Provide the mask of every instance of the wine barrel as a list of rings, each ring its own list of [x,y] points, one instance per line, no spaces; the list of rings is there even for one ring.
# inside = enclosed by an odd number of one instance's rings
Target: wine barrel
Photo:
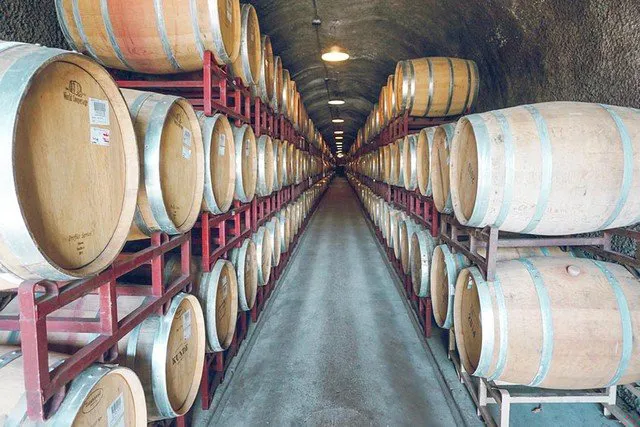
[[[403,212],[399,210],[394,208],[390,208],[388,216],[388,225],[389,229],[388,240],[389,247],[393,249],[394,255],[398,260],[400,256],[399,251],[399,228],[398,230],[399,222],[403,219],[402,216]]]
[[[282,62],[280,56],[274,56],[274,69],[273,88],[272,86],[273,94],[270,101],[271,107],[275,113],[281,112],[282,107],[283,85],[283,73]]]
[[[287,140],[280,140],[279,143],[278,154],[278,158],[280,163],[281,171],[280,189],[285,186],[289,185],[290,173],[290,164],[288,146],[289,145]]]
[[[235,268],[237,276],[239,310],[243,311],[248,311],[252,309],[255,303],[258,283],[258,267],[256,249],[255,243],[250,239],[245,239],[240,247],[232,250],[230,254],[230,259]]]
[[[108,365],[93,364],[83,371],[69,384],[66,394],[59,407],[47,421],[51,425],[86,426],[102,421],[102,425],[121,425],[143,427],[147,425],[147,417],[144,399],[144,391],[139,379],[130,369]],[[5,426],[27,425],[29,421],[27,417],[24,373],[25,369],[23,355],[20,347],[0,345],[0,391],[3,397],[0,401],[0,423]],[[49,352],[48,357],[52,368],[62,363],[69,356],[57,353]]]
[[[416,150],[417,164],[416,162],[417,182],[420,193],[425,196],[432,196],[432,181],[430,175],[431,154],[436,127],[422,129],[418,135]]]
[[[496,280],[490,284],[484,281],[478,269],[473,267],[461,271],[457,280],[454,304],[454,319],[456,340],[461,361],[466,370],[474,375],[516,384],[555,389],[592,389],[640,381],[640,349],[633,341],[640,328],[640,282],[622,266],[605,262],[569,257],[538,257],[499,262],[496,267]]]
[[[189,7],[184,1],[176,0],[132,2],[127,0],[114,0],[99,2],[91,0],[55,0],[58,20],[66,40],[73,50],[90,55],[102,64],[111,68],[154,74],[167,74],[201,70],[205,51],[211,51],[219,65],[231,64],[239,54],[240,44],[240,4],[238,0],[194,2]]]
[[[244,124],[240,127],[233,126],[233,130],[235,150],[235,169],[236,173],[235,182],[235,198],[244,203],[250,202],[255,196],[257,181],[257,149],[255,136],[251,126]]]
[[[296,183],[297,171],[297,161],[296,148],[293,143],[287,141],[287,148],[288,170],[287,174],[288,178],[288,184],[291,185]]]
[[[544,235],[575,234],[631,225],[640,221],[640,139],[632,137],[640,130],[640,112],[634,109],[595,104],[568,102],[552,102],[517,107],[465,117],[459,121],[452,144],[450,171],[452,201],[456,218],[464,225],[475,227],[493,226],[505,231]],[[602,165],[606,165],[606,174],[602,173]]]
[[[88,57],[57,49],[49,49],[27,44],[0,41],[0,90],[2,94],[0,131],[2,136],[0,187],[2,191],[3,212],[0,218],[0,272],[26,279],[70,280],[96,274],[112,263],[126,240],[135,213],[138,188],[139,168],[135,133],[127,106],[117,86],[107,72]]]
[[[234,136],[232,128],[226,116],[222,114],[216,114],[211,117],[207,117],[201,112],[197,112],[203,135],[204,147],[204,164],[205,176],[204,195],[202,205],[203,210],[216,214],[221,214],[227,212],[231,206],[234,198],[236,174],[236,166]]]
[[[405,274],[410,275],[411,273],[411,260],[412,240],[413,234],[424,230],[424,228],[407,216],[399,225],[399,236],[400,258],[402,267]]]
[[[405,190],[414,191],[418,186],[418,176],[417,171],[418,159],[417,155],[418,135],[412,133],[404,138],[402,158],[403,168],[403,178]]]
[[[280,113],[287,117],[289,116],[291,107],[291,96],[290,92],[291,84],[291,79],[289,70],[283,69],[282,89],[281,104],[279,110]]]
[[[427,230],[415,232],[411,239],[411,249],[410,266],[413,289],[415,294],[420,297],[424,297],[429,296],[430,286],[429,287],[431,265],[433,253],[437,243]]]
[[[209,273],[197,272],[200,277],[199,284],[196,294],[201,303],[205,318],[207,345],[207,352],[218,352],[226,350],[232,342],[235,332],[238,313],[238,285],[235,268],[231,262],[223,259],[218,259]]]
[[[428,57],[398,62],[394,78],[397,104],[400,112],[407,111],[411,116],[424,117],[441,117],[462,114],[472,110],[477,99],[479,84],[479,76],[477,66],[474,61],[455,58],[435,57]]]
[[[430,286],[434,317],[438,326],[448,329],[453,326],[453,302],[455,291],[455,285],[458,274],[462,269],[472,264],[464,255],[457,253],[452,253],[446,245],[440,245],[434,249],[431,265]],[[560,257],[573,256],[573,252],[566,252],[557,247],[539,247],[509,248],[503,247],[497,249],[496,261],[503,261],[522,258],[545,256],[556,256]],[[478,248],[477,253],[485,258],[486,254],[486,248]]]
[[[267,227],[263,226],[258,228],[257,232],[251,237],[256,247],[256,252],[258,283],[259,286],[265,286],[268,282],[271,276],[271,272],[273,253],[273,237]]]
[[[388,106],[388,110],[387,114],[388,114],[387,120],[389,121],[396,117],[398,114],[396,95],[395,92],[394,75],[390,75],[387,80],[386,91],[386,105]]]
[[[270,37],[267,35],[261,35],[261,53],[262,59],[260,77],[257,83],[253,87],[254,96],[259,97],[264,105],[269,105],[273,97],[274,91],[274,75],[275,71],[274,64],[274,57]]]
[[[272,219],[265,224],[270,233],[273,238],[272,246],[273,250],[272,265],[277,267],[280,263],[282,249],[282,242],[283,238],[282,234],[282,230],[279,219],[275,215]]]
[[[437,127],[434,134],[430,157],[430,170],[429,175],[431,183],[433,200],[436,208],[439,212],[447,214],[453,213],[453,208],[450,189],[449,164],[450,156],[450,146],[455,130],[455,124],[451,123]]]
[[[122,93],[128,105],[136,133],[141,173],[138,193],[136,214],[128,236],[129,240],[147,239],[155,232],[163,232],[172,235],[185,233],[193,227],[200,213],[204,183],[204,159],[203,138],[197,116],[191,104],[184,98],[135,90],[123,89]]]
[[[262,59],[261,38],[259,24],[257,14],[254,7],[249,4],[242,4],[241,9],[241,26],[240,47],[239,54],[231,65],[231,73],[234,77],[239,78],[246,87],[258,84],[261,76],[263,57]]]
[[[278,219],[280,226],[282,239],[281,242],[281,252],[286,253],[289,248],[289,244],[291,240],[291,233],[290,222],[286,215],[286,211],[284,208],[275,215]]]
[[[282,155],[282,141],[278,139],[273,139],[273,180],[274,184],[273,187],[274,191],[278,191],[282,189],[283,185],[284,177],[284,167]]]
[[[274,186],[274,151],[273,140],[267,135],[261,135],[257,141],[257,173],[256,194],[259,196],[268,196],[273,192]]]

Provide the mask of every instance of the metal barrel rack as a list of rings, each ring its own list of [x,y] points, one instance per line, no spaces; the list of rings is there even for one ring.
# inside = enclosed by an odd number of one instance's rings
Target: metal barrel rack
[[[462,253],[479,268],[485,280],[492,282],[495,278],[498,247],[539,247],[556,246],[574,250],[578,249],[607,261],[615,262],[625,266],[634,276],[639,277],[640,261],[638,255],[632,257],[615,250],[614,238],[626,238],[635,242],[637,247],[640,240],[640,232],[621,228],[603,231],[594,236],[536,236],[502,232],[492,226],[481,229],[463,226],[451,215],[440,215],[442,224],[440,238],[455,252]],[[536,388],[520,386],[515,389],[509,384],[473,377],[461,365],[457,351],[453,329],[449,333],[449,358],[453,363],[460,380],[466,387],[476,405],[478,413],[488,425],[497,425],[508,426],[511,405],[521,403],[598,403],[602,405],[605,416],[613,416],[623,423],[628,423],[628,416],[616,404],[616,386],[595,390],[552,391]],[[495,418],[488,408],[489,403],[498,405],[499,418]],[[485,256],[478,253],[478,248],[484,248]]]
[[[374,180],[358,173],[351,173],[357,180],[368,187],[377,195],[398,209],[404,210],[415,221],[427,229],[433,237],[437,237],[440,225],[439,215],[431,198],[425,197],[417,191],[411,191]],[[385,250],[386,255],[403,285],[406,295],[420,322],[426,338],[430,338],[432,333],[432,308],[430,296],[420,297],[415,294],[410,275],[405,273],[400,262],[396,257],[392,249],[388,247],[380,229],[375,226],[362,202],[358,197],[362,209],[367,219],[375,231],[376,236]]]
[[[191,232],[173,238],[160,233],[152,234],[148,247],[133,253],[122,252],[111,266],[95,277],[70,282],[28,281],[21,284],[17,293],[20,310],[20,315],[0,315],[0,330],[20,331],[22,352],[24,361],[27,415],[32,422],[43,422],[56,411],[64,397],[65,386],[94,362],[112,363],[118,356],[117,343],[153,313],[163,314],[174,296],[181,291],[191,292],[192,274],[190,270]],[[49,372],[47,336],[48,332],[93,333],[99,336]],[[91,293],[100,295],[100,306],[99,317],[95,319],[59,317],[50,315],[68,304]],[[170,283],[163,283],[164,255],[178,247],[181,255],[181,275]],[[148,263],[151,267],[151,281],[147,285],[125,286],[117,284],[118,278]],[[148,296],[140,307],[119,321],[117,296]],[[183,420],[177,419],[179,425]]]

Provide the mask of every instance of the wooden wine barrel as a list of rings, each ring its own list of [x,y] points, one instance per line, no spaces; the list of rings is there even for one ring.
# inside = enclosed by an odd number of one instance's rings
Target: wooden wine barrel
[[[283,73],[282,62],[280,56],[274,56],[274,68],[273,89],[273,94],[270,101],[270,104],[275,113],[280,112],[282,108],[283,84]]]
[[[98,2],[90,0],[55,0],[58,20],[66,40],[73,50],[93,56],[103,65],[113,68],[153,74],[166,74],[201,70],[205,51],[211,51],[219,65],[231,64],[239,54],[241,29],[240,20],[240,4],[238,0],[194,2],[190,6],[178,0],[132,2],[125,0],[111,0],[107,2]]]
[[[408,111],[409,115],[420,117],[440,117],[463,114],[472,110],[477,99],[479,84],[479,76],[477,66],[474,61],[455,58],[435,57],[428,57],[398,62],[394,78],[397,104],[401,112]]]
[[[466,117],[459,121],[452,144],[450,169],[452,202],[457,219],[464,225],[475,227],[494,226],[502,230],[522,233],[546,235],[571,234],[621,227],[637,223],[640,216],[640,139],[632,138],[640,129],[640,112],[634,109],[593,104],[569,102],[553,102],[517,107]],[[602,165],[606,165],[606,174],[602,174]]]
[[[431,265],[433,253],[436,246],[436,242],[430,234],[428,230],[416,231],[411,238],[411,249],[410,266],[413,289],[415,294],[420,297],[424,297],[429,296],[430,286],[429,287]]]
[[[391,173],[392,165],[392,157],[391,153],[392,149],[392,145],[386,145],[381,148],[382,155],[383,171],[382,179],[385,183],[391,183],[391,179],[392,175]]]
[[[286,210],[283,209],[276,214],[280,225],[282,239],[281,242],[281,252],[286,253],[289,248],[289,243],[291,239],[291,235],[290,222],[286,215]]]
[[[453,326],[453,302],[455,291],[455,285],[458,274],[462,269],[472,264],[464,255],[457,253],[453,254],[446,245],[440,245],[434,250],[430,276],[430,286],[434,317],[438,326],[448,329]],[[521,258],[553,256],[560,257],[574,256],[572,252],[566,252],[557,247],[544,247],[508,248],[498,248],[497,255],[497,261],[504,261]],[[478,253],[485,258],[486,254],[486,248],[478,248]]]
[[[417,134],[411,134],[404,138],[402,158],[403,168],[403,180],[405,189],[412,191],[418,188],[418,177],[417,170],[418,160],[417,153],[418,139],[419,139]]]
[[[142,385],[134,372],[127,368],[95,364],[82,371],[69,385],[64,400],[48,420],[49,425],[64,425],[76,427],[88,425],[121,425],[143,427],[147,425],[147,416]],[[20,347],[0,345],[0,391],[3,397],[0,401],[0,423],[6,426],[25,425],[29,423],[26,412],[26,404],[24,372],[24,360]],[[49,351],[48,357],[52,368],[62,363],[69,356]],[[103,424],[94,424],[101,421]]]
[[[254,96],[259,97],[264,105],[269,105],[273,97],[275,87],[274,76],[275,70],[274,57],[270,37],[267,35],[261,35],[261,53],[262,59],[260,77],[256,85],[254,85]]]
[[[24,279],[68,280],[90,276],[106,268],[117,256],[127,238],[136,207],[139,170],[135,131],[125,102],[118,88],[106,70],[87,57],[65,51],[12,42],[0,42],[0,90],[2,94],[0,131],[2,136],[0,186],[2,190],[3,212],[0,218],[0,273],[8,273]]]
[[[140,181],[138,193],[136,214],[128,238],[132,240],[145,239],[158,231],[173,235],[184,233],[192,228],[200,213],[204,183],[204,154],[201,129],[194,109],[185,98],[127,89],[123,89],[122,93],[128,105],[137,136],[140,165]]]
[[[401,264],[405,274],[410,275],[411,273],[411,260],[412,240],[413,234],[424,230],[424,228],[407,216],[399,225],[399,248]]]
[[[288,178],[288,184],[291,185],[296,183],[297,169],[297,161],[296,148],[293,143],[287,142],[287,148],[288,170],[287,174]]]
[[[507,382],[545,388],[564,389],[592,389],[640,381],[639,347],[633,343],[640,327],[640,282],[622,266],[594,260],[566,257],[538,257],[499,262],[496,271],[496,281],[488,283],[483,280],[478,269],[473,267],[461,271],[457,280],[454,304],[454,319],[456,340],[461,361],[467,371],[474,375]]]
[[[278,217],[274,216],[272,219],[265,224],[270,233],[273,238],[272,245],[273,250],[272,251],[273,256],[272,259],[272,266],[277,267],[280,263],[281,256],[282,250],[282,239],[283,241],[282,230]]]
[[[389,227],[389,240],[388,238],[389,247],[392,248],[395,256],[398,260],[400,258],[399,249],[399,222],[403,220],[402,216],[403,212],[392,207],[389,211],[388,221]]]
[[[430,174],[431,154],[436,127],[422,129],[418,135],[416,150],[417,163],[416,164],[417,182],[420,193],[425,196],[432,196],[432,184]]]
[[[389,121],[394,118],[398,115],[397,103],[395,91],[394,75],[390,75],[387,80],[386,91],[386,104],[388,107],[388,116],[387,118]]]
[[[233,62],[231,66],[231,72],[234,77],[241,79],[242,83],[247,87],[258,84],[262,71],[262,61],[263,63],[261,44],[261,38],[258,18],[254,7],[249,4],[241,4],[241,26],[240,47],[239,54]]]
[[[281,104],[278,111],[286,117],[288,117],[290,113],[291,103],[291,96],[290,92],[291,86],[291,79],[289,70],[283,68],[283,78]]]
[[[244,124],[240,127],[233,126],[233,130],[235,150],[235,168],[236,172],[235,183],[235,198],[244,203],[251,201],[254,197],[256,191],[257,179],[257,149],[255,136],[251,126]]]
[[[280,140],[279,143],[278,154],[278,158],[280,163],[281,171],[280,189],[285,186],[289,185],[290,173],[290,164],[288,146],[289,145],[287,140]]]
[[[273,140],[267,135],[261,135],[257,141],[257,175],[256,194],[259,196],[266,196],[272,193],[274,188],[274,151]]]
[[[203,136],[204,146],[204,166],[205,174],[204,195],[202,205],[203,210],[216,214],[221,214],[227,212],[231,206],[234,198],[236,174],[236,166],[234,136],[232,128],[226,116],[222,114],[216,114],[211,117],[207,117],[201,112],[197,112]]]
[[[232,250],[230,254],[230,259],[234,266],[237,274],[238,295],[239,309],[242,311],[248,311],[252,309],[255,303],[258,283],[258,267],[256,249],[255,243],[250,239],[245,239],[240,247]]]
[[[232,263],[221,258],[214,265],[210,273],[196,272],[200,276],[199,285],[196,293],[204,311],[205,319],[208,352],[218,352],[226,350],[232,342],[235,333],[238,311],[238,285],[235,268]]]
[[[378,106],[379,110],[378,114],[379,120],[378,126],[381,128],[385,127],[388,122],[387,119],[387,111],[388,107],[386,104],[387,99],[386,94],[385,87],[383,86],[380,91],[378,98]]]
[[[256,252],[258,283],[259,286],[265,286],[268,282],[271,276],[271,272],[273,253],[273,237],[267,227],[263,226],[258,228],[257,232],[251,237],[256,247]]]
[[[450,146],[455,130],[455,124],[451,123],[437,127],[434,134],[430,157],[430,170],[429,175],[432,187],[432,193],[434,204],[439,212],[448,214],[453,213],[453,206],[451,198],[449,172]]]

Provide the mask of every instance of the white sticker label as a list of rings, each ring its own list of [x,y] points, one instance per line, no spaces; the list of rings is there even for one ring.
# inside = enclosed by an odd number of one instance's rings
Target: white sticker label
[[[220,134],[219,139],[218,154],[219,156],[223,156],[225,155],[226,147],[226,135],[224,134]]]
[[[227,0],[226,3],[227,4],[226,11],[226,17],[228,22],[231,23],[232,19],[233,8],[232,4],[232,0]]]
[[[183,128],[183,144],[189,147],[191,146],[192,138],[192,134],[190,130],[185,128]]]
[[[109,105],[107,101],[99,100],[100,99],[89,98],[89,103],[90,125],[97,125],[110,126]]]
[[[91,127],[90,133],[91,131],[90,140],[91,144],[105,146],[110,146],[110,130],[96,127]]]
[[[188,310],[183,313],[182,317],[183,325],[183,336],[185,340],[188,340],[191,336],[192,332],[191,323],[191,312]]]
[[[124,401],[123,394],[120,394],[116,400],[107,408],[107,421],[109,427],[125,427],[125,414]]]

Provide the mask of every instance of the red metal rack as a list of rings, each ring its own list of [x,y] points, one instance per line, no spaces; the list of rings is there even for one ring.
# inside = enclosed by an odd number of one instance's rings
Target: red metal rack
[[[165,234],[156,233],[151,237],[149,247],[134,253],[122,253],[110,267],[93,278],[69,282],[30,281],[22,283],[18,290],[20,316],[0,315],[0,330],[20,330],[22,351],[25,369],[25,382],[28,417],[34,422],[43,421],[56,411],[64,395],[65,386],[95,361],[110,362],[117,358],[117,343],[154,312],[163,313],[172,299],[179,291],[191,291],[192,274],[190,268],[191,233],[170,238]],[[97,338],[50,371],[48,361],[47,332],[90,333],[100,334]],[[50,316],[53,312],[90,293],[100,294],[100,315],[98,319],[70,319]],[[149,286],[119,286],[116,279],[146,264],[151,264],[152,279]],[[163,273],[165,253],[180,247],[182,275],[169,283],[164,283]],[[133,312],[118,322],[118,295],[148,296],[145,302]]]

